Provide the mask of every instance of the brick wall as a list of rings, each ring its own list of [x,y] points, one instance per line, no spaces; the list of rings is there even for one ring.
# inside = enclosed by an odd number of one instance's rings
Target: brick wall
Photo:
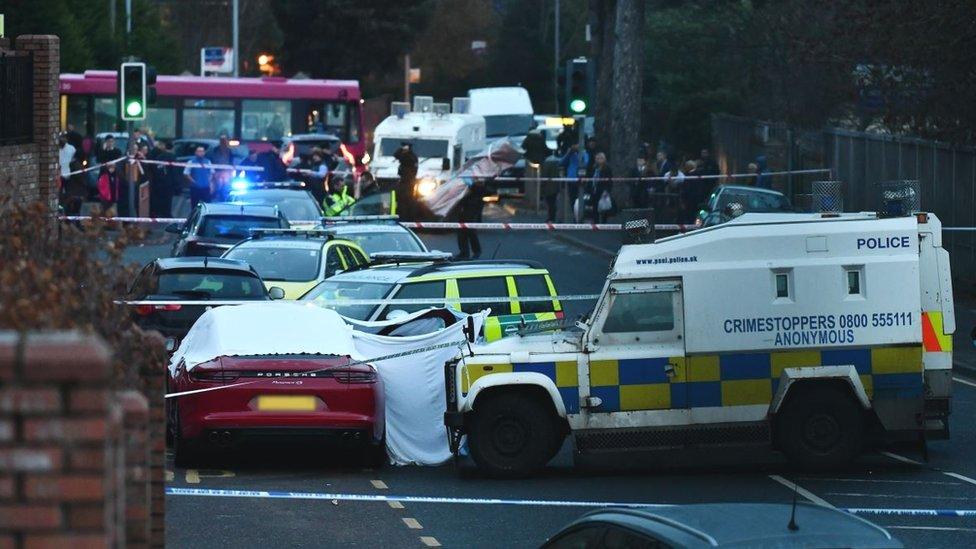
[[[109,351],[99,338],[69,332],[22,334],[0,331],[0,549],[12,548],[150,546],[154,531],[163,527],[152,523],[149,406],[145,397],[137,391],[115,391],[111,388],[114,377]]]
[[[13,189],[8,190],[21,201],[43,200],[53,208],[57,207],[58,175],[58,160],[57,137],[60,127],[59,75],[60,71],[59,52],[59,37],[47,35],[23,35],[15,38],[13,50],[32,52],[34,74],[33,83],[34,102],[33,109],[33,144],[0,146],[0,186],[5,187],[12,183]],[[5,44],[0,44],[1,49],[11,49]]]

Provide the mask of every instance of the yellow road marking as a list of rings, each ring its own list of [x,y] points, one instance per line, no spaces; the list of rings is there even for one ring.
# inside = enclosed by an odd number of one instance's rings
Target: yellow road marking
[[[422,526],[416,519],[407,517],[401,519],[409,529],[422,529]]]
[[[233,471],[221,470],[208,470],[186,469],[186,482],[195,484],[200,482],[200,478],[229,478],[237,476]]]
[[[426,546],[431,547],[439,547],[442,545],[434,537],[428,536],[421,536],[420,539],[422,543]]]
[[[170,482],[174,480],[175,476],[173,471],[169,470],[165,470],[165,480],[166,482]]]
[[[370,481],[373,487],[377,489],[388,489],[388,487],[384,481],[380,480],[372,480]]]
[[[185,473],[185,479],[187,483],[195,484],[200,483],[200,477],[198,471],[195,469],[187,469]]]
[[[401,502],[397,501],[388,501],[388,503],[391,508],[398,509],[402,509],[405,507],[404,506]]]

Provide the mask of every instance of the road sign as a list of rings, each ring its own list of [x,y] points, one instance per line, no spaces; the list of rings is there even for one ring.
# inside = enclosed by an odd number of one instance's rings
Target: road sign
[[[233,73],[234,61],[234,53],[233,48],[225,47],[205,47],[201,49],[201,75],[207,72],[216,73]]]

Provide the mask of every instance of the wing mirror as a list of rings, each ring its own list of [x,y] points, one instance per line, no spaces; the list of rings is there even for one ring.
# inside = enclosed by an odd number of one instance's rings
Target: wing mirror
[[[174,337],[170,337],[165,340],[165,349],[168,354],[172,354],[178,349],[179,345],[179,340]]]
[[[280,300],[285,298],[285,293],[283,289],[277,286],[273,286],[268,290],[268,294],[271,300]]]
[[[182,232],[182,225],[179,223],[173,223],[166,226],[164,230],[165,232],[170,233],[178,234]]]
[[[476,337],[475,330],[475,326],[473,317],[469,315],[466,321],[466,325],[463,330],[464,333],[469,343],[474,343]]]

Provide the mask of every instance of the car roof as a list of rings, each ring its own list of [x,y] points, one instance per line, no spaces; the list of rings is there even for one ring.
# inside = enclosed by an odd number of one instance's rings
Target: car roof
[[[303,134],[294,134],[290,136],[285,136],[284,141],[314,141],[325,140],[339,142],[340,140],[338,137],[332,134],[324,133],[307,133]]]
[[[163,270],[188,269],[207,269],[236,270],[240,271],[253,272],[252,267],[246,262],[232,259],[200,257],[190,257],[159,258],[155,261],[158,267]]]
[[[306,188],[301,186],[296,185],[295,186],[265,187],[258,186],[241,190],[232,190],[229,195],[233,200],[232,204],[247,204],[247,198],[250,196],[255,196],[271,198],[287,198],[296,196],[303,191],[308,198],[314,202],[314,199]]]
[[[780,196],[786,196],[782,193],[772,189],[740,185],[720,185],[718,191],[727,190],[739,192],[750,192],[764,194],[768,194]]]
[[[653,536],[674,546],[695,547],[743,547],[766,546],[815,547],[902,547],[884,529],[864,519],[834,508],[799,502],[795,505],[797,530],[790,530],[788,526],[793,509],[790,504],[750,503],[699,504],[646,508],[609,508],[593,511],[578,519],[573,525],[596,522],[612,523]]]
[[[339,236],[352,234],[375,233],[412,233],[408,229],[397,223],[350,223],[348,224],[342,224],[326,225],[325,230],[333,233]]]
[[[271,217],[276,218],[280,215],[277,207],[268,205],[255,205],[236,203],[201,203],[203,209],[203,213],[207,215],[234,215],[256,217]]]
[[[303,249],[310,250],[321,250],[328,240],[327,238],[319,237],[289,236],[263,236],[259,238],[250,238],[242,241],[233,247],[234,249],[248,247],[273,248]]]

